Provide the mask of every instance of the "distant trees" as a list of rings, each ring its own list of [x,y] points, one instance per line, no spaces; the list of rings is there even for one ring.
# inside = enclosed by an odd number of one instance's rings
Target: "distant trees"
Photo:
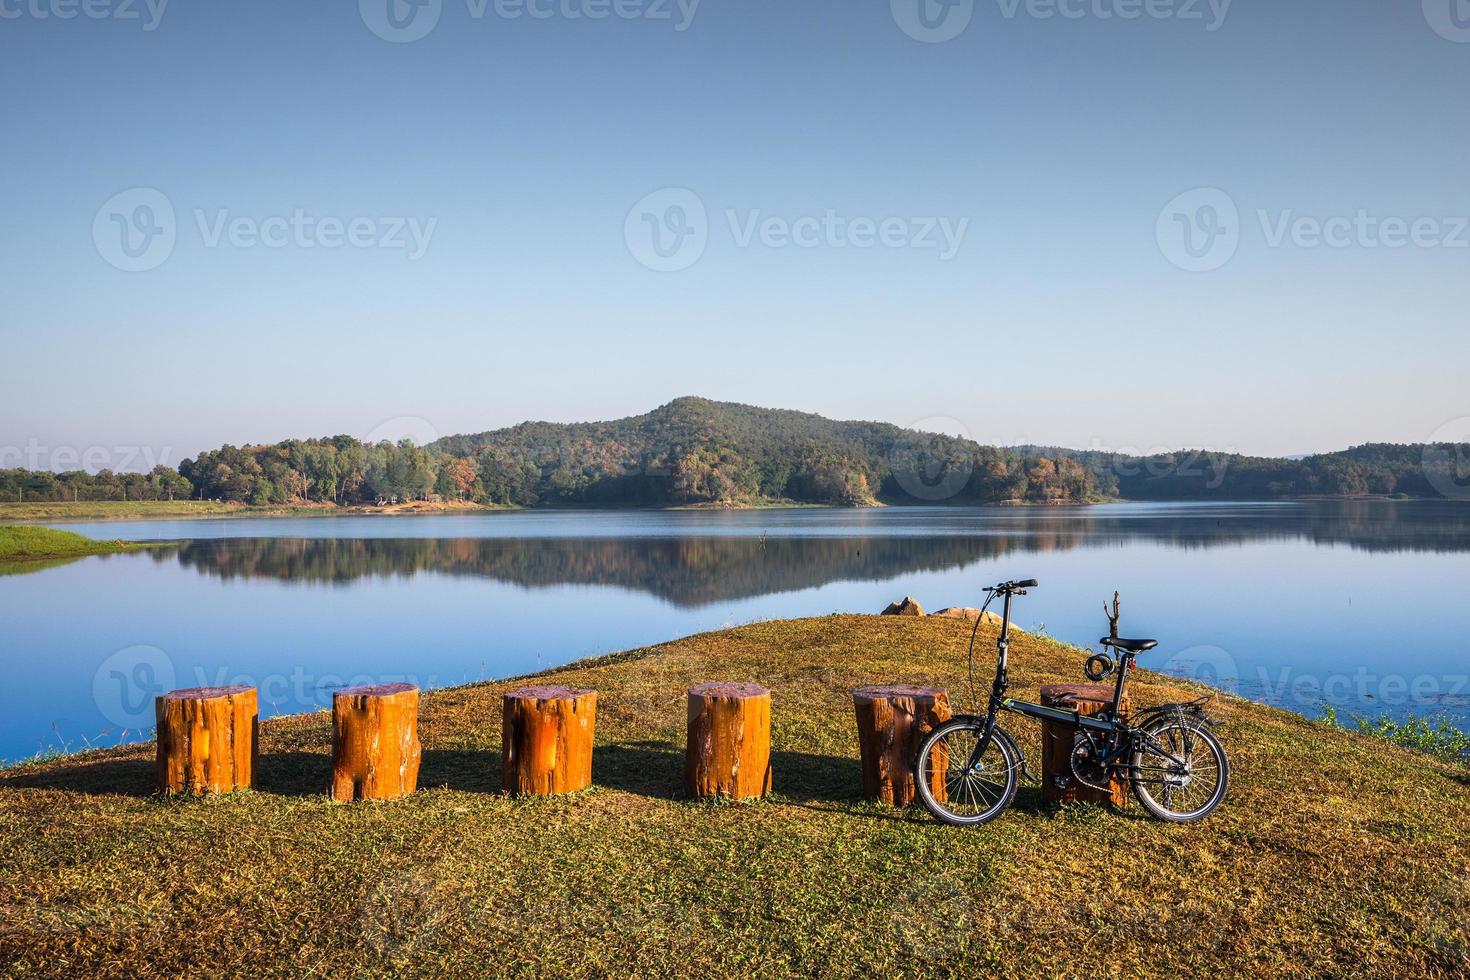
[[[183,461],[177,470],[159,466],[148,473],[0,471],[0,500],[121,500],[201,498],[267,505],[298,503],[372,504],[433,498],[517,506],[736,504],[773,500],[842,505],[888,502],[991,503],[1070,503],[1101,499],[1266,499],[1310,495],[1406,494],[1431,497],[1441,485],[1470,486],[1470,446],[1445,446],[1430,460],[1425,447],[1376,444],[1298,460],[1259,458],[1212,452],[1179,452],[1142,457],[1041,447],[997,448],[939,434],[916,433],[878,422],[836,422],[813,415],[685,398],[641,416],[609,422],[574,424],[532,423],[418,446],[409,440],[368,444],[346,435],[240,447],[228,444]]]
[[[0,470],[0,501],[17,502],[160,500],[186,499],[192,495],[192,485],[174,469],[156,465],[149,473],[118,473],[104,469],[93,475],[80,470],[57,473],[19,469]]]

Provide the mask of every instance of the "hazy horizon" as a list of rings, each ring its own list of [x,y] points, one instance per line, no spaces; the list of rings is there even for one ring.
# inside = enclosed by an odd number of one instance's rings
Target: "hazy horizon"
[[[172,465],[207,448],[319,436],[475,432],[535,419],[569,422],[637,416],[682,394],[961,433],[983,444],[1134,450],[1205,448],[1272,457],[1332,451],[1363,443],[1470,439],[1468,308],[1470,105],[1455,96],[1470,75],[1470,33],[1447,0],[1398,5],[1104,0],[892,0],[864,5],[575,0],[367,0],[340,5],[95,3],[67,15],[57,0],[0,9],[0,78],[16,96],[0,108],[7,139],[8,218],[0,227],[0,332],[9,365],[0,405],[0,454],[101,451],[121,470],[121,447]]]

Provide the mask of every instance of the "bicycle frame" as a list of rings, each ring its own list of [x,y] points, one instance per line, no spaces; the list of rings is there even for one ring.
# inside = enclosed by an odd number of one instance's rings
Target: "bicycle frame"
[[[984,729],[968,763],[971,768],[977,766],[992,741],[999,712],[1005,711],[1036,719],[1062,722],[1102,734],[1132,735],[1133,729],[1117,720],[1120,706],[1125,692],[1127,675],[1133,665],[1134,655],[1126,652],[1120,655],[1111,708],[1100,716],[1084,716],[1077,710],[1068,710],[1014,699],[1005,696],[1009,686],[1008,671],[1008,653],[1012,590],[1003,591],[1002,624],[997,644],[998,651],[997,668],[985,714]],[[1124,738],[1109,747],[1103,761],[1109,765],[1131,747],[1131,738]]]

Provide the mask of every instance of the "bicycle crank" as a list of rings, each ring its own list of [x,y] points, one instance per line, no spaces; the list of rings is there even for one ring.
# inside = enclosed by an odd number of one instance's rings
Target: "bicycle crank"
[[[1081,784],[1094,789],[1106,791],[1110,790],[1108,768],[1098,761],[1096,746],[1086,733],[1078,732],[1074,739],[1074,744],[1070,757],[1070,764],[1073,777]]]

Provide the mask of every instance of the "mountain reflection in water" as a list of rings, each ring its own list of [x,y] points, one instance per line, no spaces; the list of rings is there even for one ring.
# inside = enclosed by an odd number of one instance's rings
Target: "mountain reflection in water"
[[[1057,552],[1135,542],[1187,550],[1237,546],[1250,541],[1302,541],[1379,552],[1424,551],[1442,553],[1470,550],[1470,507],[1361,501],[1264,508],[1254,517],[1248,512],[1216,513],[1207,508],[1149,514],[1110,512],[1109,508],[1050,510],[1013,508],[992,521],[968,524],[945,515],[913,535],[895,533],[836,535],[588,536],[409,538],[284,538],[252,537],[187,540],[177,549],[155,553],[155,561],[178,563],[222,579],[259,578],[344,584],[367,577],[410,577],[423,573],[482,577],[521,586],[608,585],[650,593],[677,605],[692,607],[845,581],[885,581],[918,572],[956,569],[1011,553]]]

